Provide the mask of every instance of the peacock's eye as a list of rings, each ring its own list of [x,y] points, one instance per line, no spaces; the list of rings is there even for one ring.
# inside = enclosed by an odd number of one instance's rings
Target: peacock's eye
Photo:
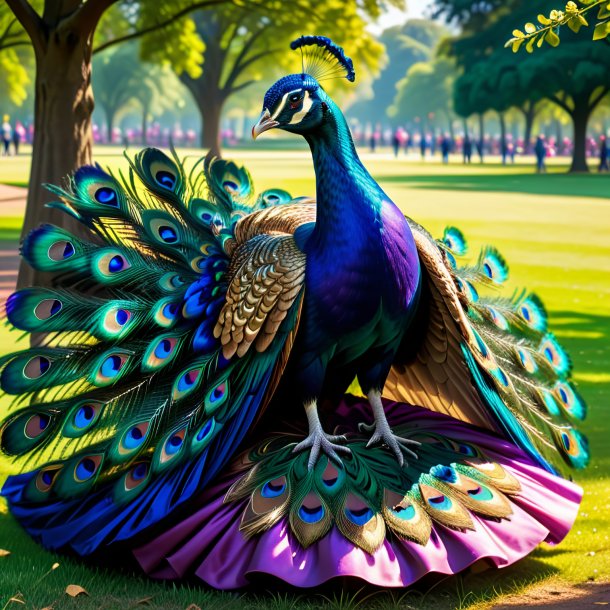
[[[301,92],[302,93],[297,93],[291,94],[288,98],[291,108],[295,108],[302,99],[303,97],[303,93]]]

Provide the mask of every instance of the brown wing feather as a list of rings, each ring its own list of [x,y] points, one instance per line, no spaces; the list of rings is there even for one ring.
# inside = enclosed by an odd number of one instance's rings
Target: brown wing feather
[[[241,357],[253,346],[259,352],[265,351],[271,343],[288,312],[303,292],[306,262],[305,255],[297,246],[292,234],[301,224],[315,219],[315,205],[300,203],[269,208],[247,216],[237,224],[230,248],[232,258],[230,270],[230,281],[225,303],[221,312],[213,334],[221,339],[224,357],[229,358],[236,354]]]
[[[470,325],[465,316],[455,283],[439,248],[423,229],[413,224],[413,234],[425,273],[423,273],[424,289],[429,295],[427,325],[422,342],[414,358],[409,363],[398,363],[394,365],[387,380],[383,394],[390,399],[408,402],[450,415],[461,420],[491,429],[495,428],[480,397],[471,380],[471,376],[463,356],[460,344],[463,340],[472,341]]]

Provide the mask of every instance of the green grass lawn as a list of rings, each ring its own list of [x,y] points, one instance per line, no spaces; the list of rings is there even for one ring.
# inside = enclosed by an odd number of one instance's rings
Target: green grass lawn
[[[191,602],[202,608],[311,608],[400,607],[435,608],[470,608],[501,600],[504,594],[546,582],[562,581],[577,583],[610,579],[610,404],[610,202],[607,198],[610,176],[563,175],[560,163],[551,165],[549,175],[535,175],[530,162],[504,168],[495,163],[465,167],[457,163],[444,167],[437,163],[408,162],[383,154],[363,154],[364,163],[403,210],[437,236],[448,223],[462,228],[468,239],[474,256],[481,245],[495,243],[511,265],[511,286],[534,288],[549,308],[552,328],[573,357],[576,383],[590,405],[590,415],[583,427],[590,440],[593,459],[590,468],[573,476],[586,489],[580,515],[569,537],[556,549],[543,544],[529,557],[507,569],[447,578],[430,578],[409,592],[380,593],[368,587],[357,593],[358,586],[342,591],[339,585],[317,592],[282,591],[230,594],[212,592],[192,583],[178,586],[155,583],[135,575],[88,567],[82,562],[44,552],[20,531],[6,511],[0,517],[0,548],[10,550],[12,555],[0,558],[0,607],[20,608],[24,605],[9,599],[19,593],[30,607],[79,608],[124,608],[142,605],[157,608],[186,608]],[[232,156],[249,167],[258,190],[274,186],[285,188],[295,195],[315,193],[310,158],[305,151],[286,152],[238,150]],[[16,159],[0,159],[0,182],[23,183],[27,180],[27,156]],[[71,583],[83,586],[91,596],[70,599],[62,592]],[[104,165],[122,163],[118,150],[104,149],[98,160]],[[1,330],[0,345],[2,353],[14,348],[16,334]],[[10,467],[5,461],[0,466],[5,473]],[[19,221],[9,221],[16,232]],[[56,561],[60,567],[47,573]]]

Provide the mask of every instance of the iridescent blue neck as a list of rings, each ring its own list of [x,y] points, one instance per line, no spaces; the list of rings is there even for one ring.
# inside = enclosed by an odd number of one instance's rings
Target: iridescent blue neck
[[[387,197],[360,161],[345,118],[337,106],[330,99],[327,103],[328,107],[324,123],[304,136],[311,148],[316,178],[317,219],[313,236],[315,241],[324,241],[342,231],[349,231],[350,226],[364,226],[379,219],[384,201],[388,201]]]

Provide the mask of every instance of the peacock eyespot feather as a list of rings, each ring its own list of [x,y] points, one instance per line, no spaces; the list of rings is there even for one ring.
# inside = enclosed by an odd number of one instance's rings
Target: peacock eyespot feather
[[[106,359],[102,365],[101,370],[102,375],[106,377],[112,377],[116,376],[119,372],[121,368],[123,361],[119,355],[111,355]]]
[[[45,413],[38,413],[31,416],[26,422],[24,430],[25,436],[30,439],[35,439],[45,432],[51,421],[51,416]]]
[[[109,187],[102,187],[97,189],[94,196],[97,201],[101,204],[116,207],[120,206],[119,205],[117,194],[115,190]]]
[[[98,471],[102,461],[102,456],[97,455],[95,456],[87,456],[80,460],[75,467],[74,476],[77,482],[84,482],[90,480],[96,473]]]
[[[58,314],[62,310],[63,306],[62,302],[57,299],[44,299],[38,303],[34,310],[34,314],[38,320],[47,320]]]
[[[91,405],[83,405],[76,413],[74,419],[74,423],[75,427],[80,428],[84,428],[88,427],[93,420],[95,416],[95,408]]]
[[[48,251],[48,255],[50,259],[56,262],[60,262],[65,260],[71,257],[75,254],[75,248],[73,244],[69,241],[65,240],[60,240],[55,242],[49,247]]]
[[[23,370],[24,376],[29,379],[36,379],[41,377],[51,368],[51,361],[47,358],[43,356],[35,356],[27,362]]]
[[[123,436],[119,445],[119,453],[124,454],[129,454],[140,448],[146,440],[149,428],[149,422],[142,422],[127,429]]]
[[[57,476],[60,471],[61,467],[57,466],[52,466],[40,470],[35,480],[35,488],[41,493],[45,494],[49,492],[53,486],[57,478]]]
[[[319,522],[324,516],[325,512],[323,505],[314,506],[310,507],[311,506],[302,505],[298,511],[299,517],[305,522],[311,524]]]
[[[62,431],[63,436],[69,438],[77,438],[88,432],[98,420],[103,407],[103,403],[96,401],[79,402],[71,411],[68,417]]]
[[[261,496],[265,498],[275,498],[281,496],[285,491],[287,487],[287,481],[285,475],[280,477],[266,482],[261,489]]]
[[[111,273],[115,273],[120,271],[124,268],[125,264],[124,258],[120,255],[116,255],[111,258],[108,265],[108,269]]]
[[[175,229],[166,225],[164,225],[159,228],[159,236],[165,243],[172,244],[176,243],[178,240],[178,235]]]
[[[131,474],[134,480],[139,481],[146,477],[147,472],[148,468],[146,463],[138,463],[132,470]]]
[[[124,309],[119,309],[116,311],[115,318],[116,322],[119,326],[123,326],[127,323],[131,316],[130,312]]]
[[[162,187],[167,189],[173,191],[177,180],[176,175],[166,170],[160,170],[155,173],[155,179],[158,184]]]
[[[230,194],[234,194],[238,192],[239,188],[239,186],[235,181],[231,180],[224,180],[222,184],[223,188]]]

